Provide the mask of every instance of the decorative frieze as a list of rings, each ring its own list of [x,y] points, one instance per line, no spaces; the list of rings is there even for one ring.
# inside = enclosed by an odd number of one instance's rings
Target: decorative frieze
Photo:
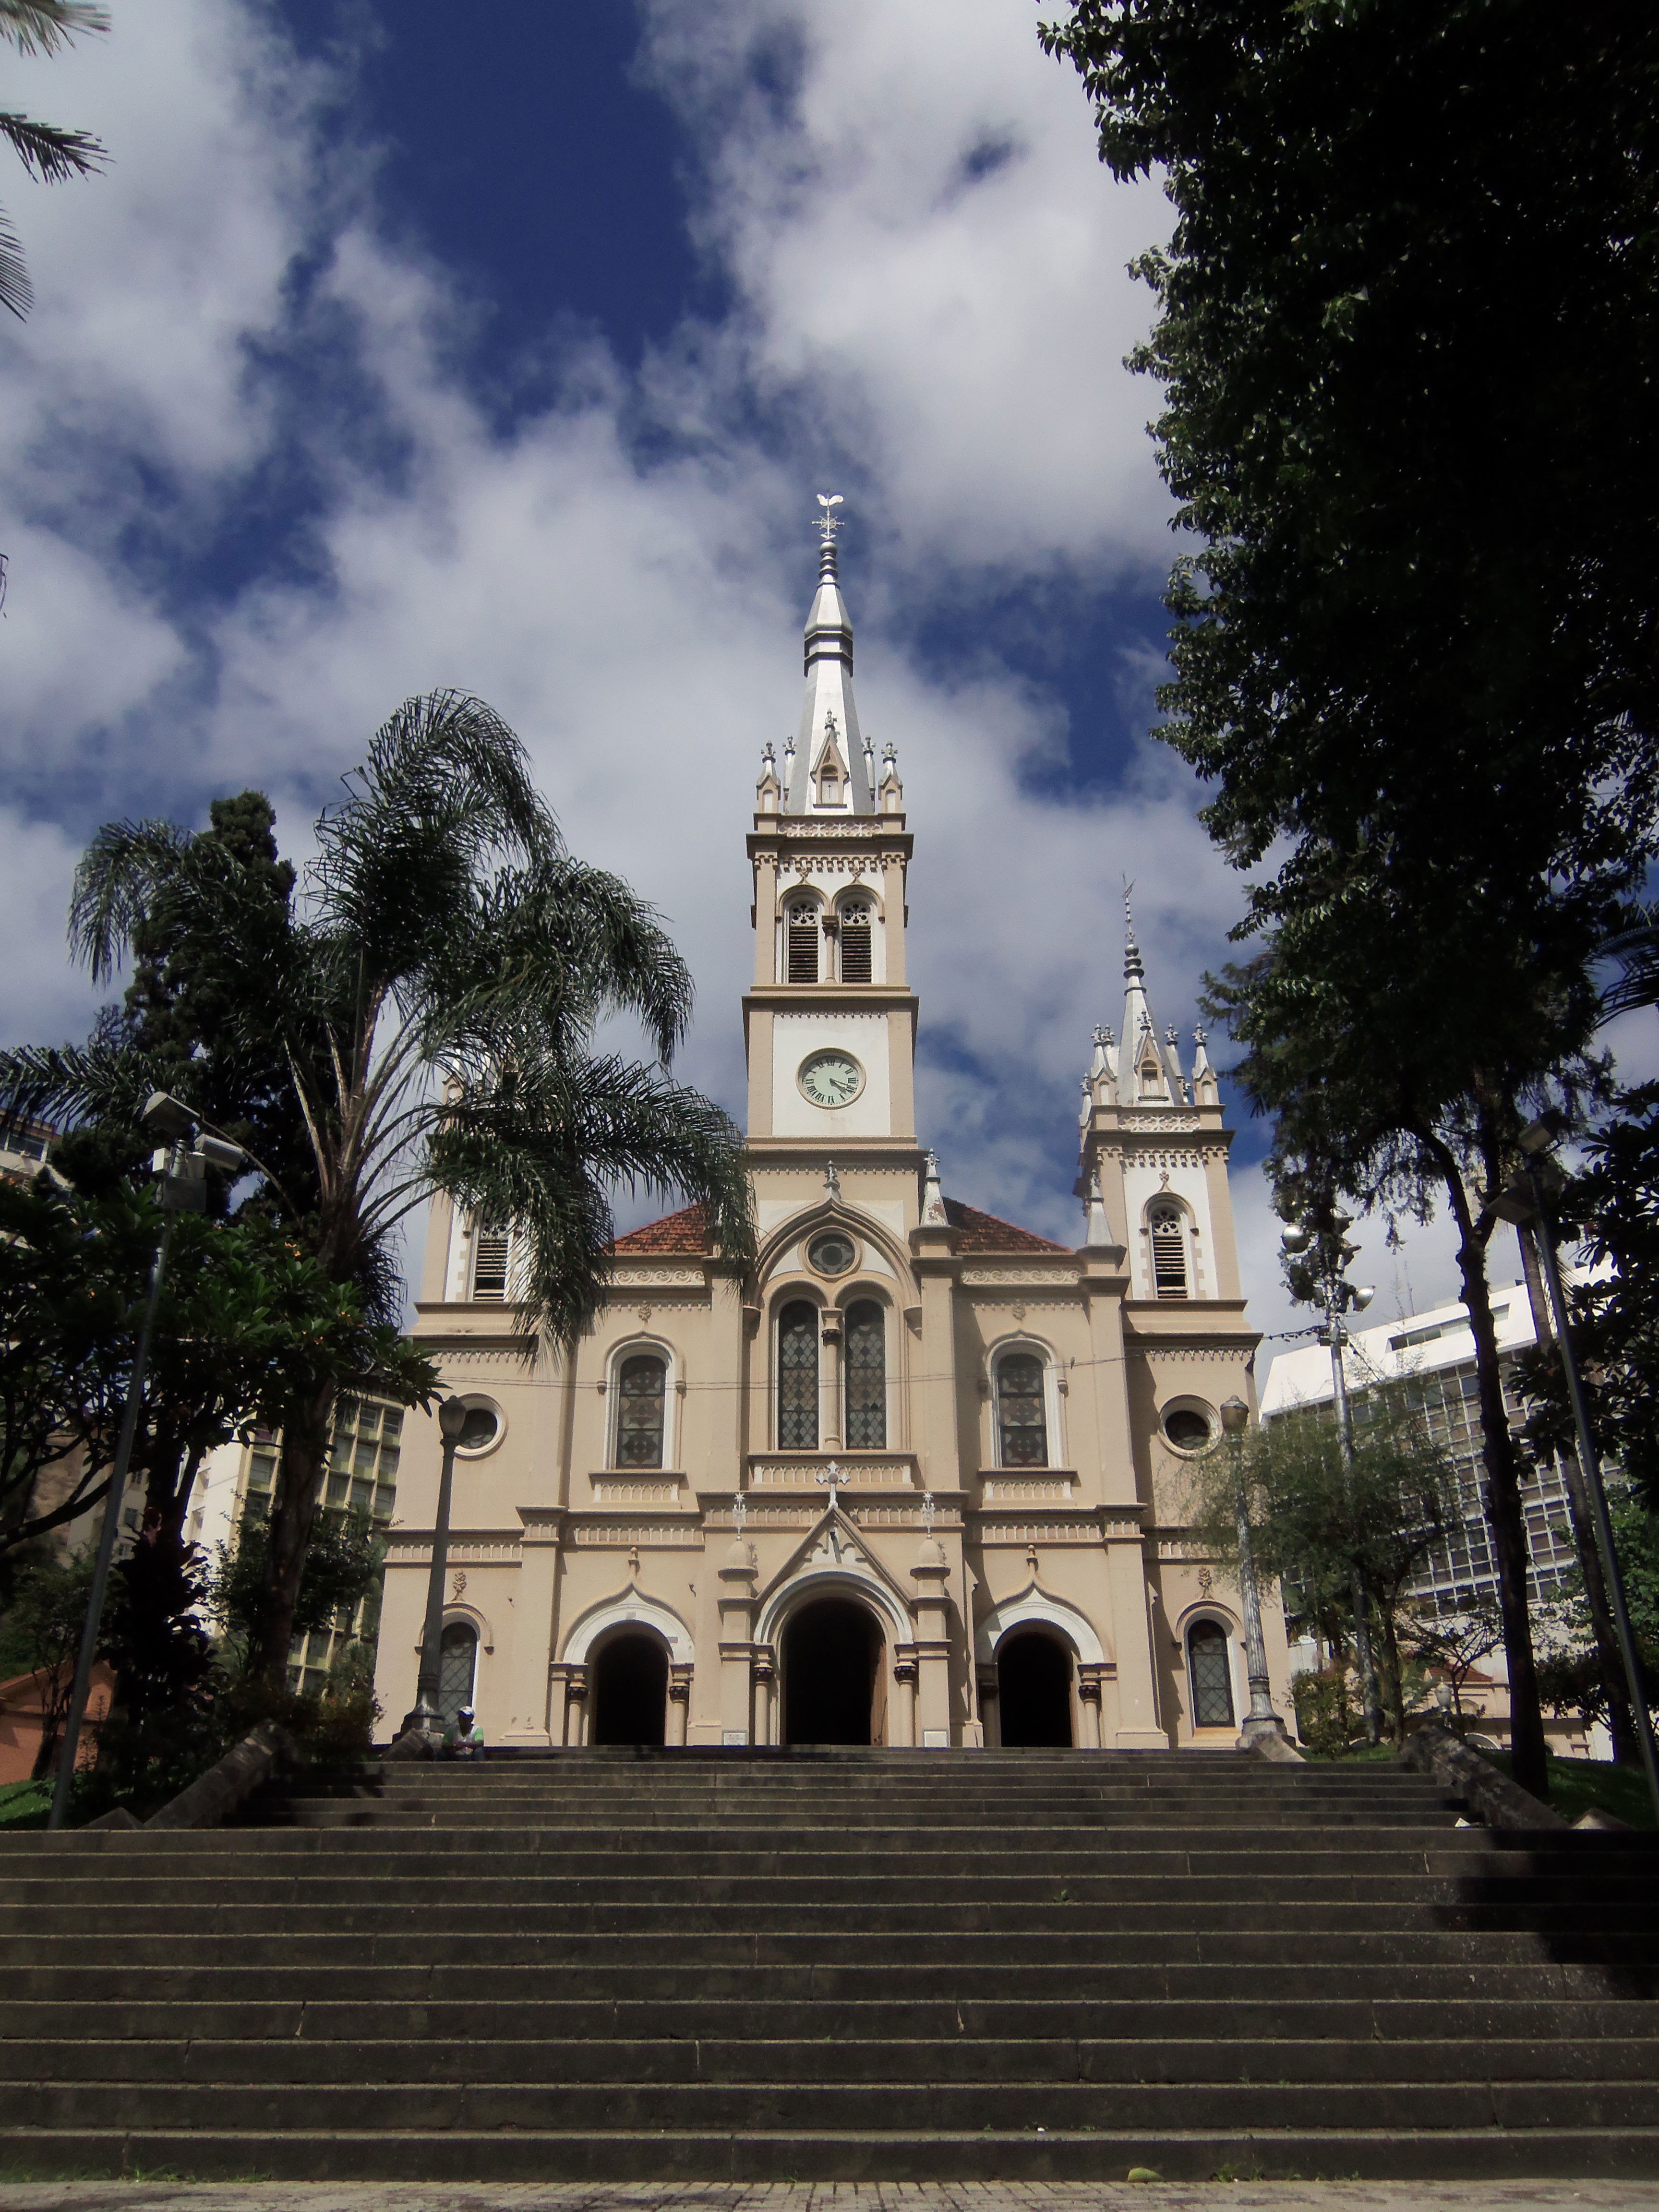
[[[639,1288],[683,1285],[703,1286],[704,1276],[702,1267],[652,1268],[629,1267],[614,1269],[609,1278],[611,1284],[617,1288]]]
[[[701,1528],[695,1523],[659,1524],[633,1522],[608,1524],[577,1522],[574,1525],[574,1540],[578,1546],[622,1548],[631,1547],[700,1547],[702,1541]]]
[[[751,1458],[748,1474],[750,1487],[810,1488],[832,1463],[838,1468],[837,1486],[859,1489],[915,1488],[914,1462],[908,1457],[874,1461],[861,1459],[836,1460],[830,1454],[807,1460],[778,1462]]]
[[[981,1490],[986,1501],[1003,1500],[1028,1504],[1052,1500],[1068,1503],[1074,1494],[1075,1484],[1069,1476],[1060,1475],[1039,1479],[987,1478]]]
[[[1079,1271],[1076,1267],[1066,1269],[1003,1267],[996,1268],[964,1267],[959,1279],[965,1286],[1074,1285],[1079,1280]]]
[[[629,1505],[678,1502],[683,1486],[680,1478],[621,1478],[606,1475],[593,1475],[589,1479],[592,1493],[596,1504]]]
[[[1134,1113],[1120,1115],[1117,1126],[1120,1131],[1133,1133],[1182,1133],[1199,1131],[1203,1125],[1197,1115],[1177,1113]],[[1136,1157],[1146,1157],[1138,1152]]]
[[[1079,1522],[994,1519],[986,1516],[980,1518],[977,1534],[981,1545],[996,1546],[1067,1543],[1094,1544],[1099,1542],[1101,1531],[1094,1522]]]
[[[449,1563],[483,1564],[499,1562],[518,1565],[520,1560],[520,1546],[515,1541],[459,1543],[452,1539],[447,1548]],[[387,1553],[388,1564],[429,1564],[432,1543],[429,1537],[424,1540],[409,1538],[391,1543]]]

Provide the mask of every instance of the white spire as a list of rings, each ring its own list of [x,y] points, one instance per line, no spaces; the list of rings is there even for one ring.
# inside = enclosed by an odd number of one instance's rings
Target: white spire
[[[1170,1031],[1169,1043],[1160,1044],[1146,988],[1144,963],[1135,934],[1130,901],[1133,885],[1126,884],[1125,1006],[1117,1092],[1120,1105],[1176,1105],[1184,1103],[1185,1086]]]
[[[1086,1221],[1085,1243],[1087,1249],[1109,1248],[1115,1245],[1105,1207],[1099,1171],[1097,1166],[1091,1177],[1085,1205]]]
[[[807,620],[805,635],[805,696],[796,741],[799,749],[787,782],[783,811],[788,814],[872,815],[878,811],[871,781],[871,755],[860,732],[853,692],[854,632],[839,586],[836,534],[842,523],[840,495],[818,494],[819,583]]]

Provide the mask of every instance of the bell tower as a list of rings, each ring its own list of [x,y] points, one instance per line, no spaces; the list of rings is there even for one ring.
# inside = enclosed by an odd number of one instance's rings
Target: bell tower
[[[754,987],[744,1000],[750,1147],[757,1158],[842,1160],[898,1152],[917,1165],[913,1073],[917,1002],[908,987],[905,962],[906,883],[911,849],[894,745],[885,745],[878,765],[873,739],[861,730],[853,690],[854,634],[837,577],[840,495],[819,495],[819,580],[804,630],[805,693],[801,716],[780,761],[766,745],[748,849],[753,874]]]

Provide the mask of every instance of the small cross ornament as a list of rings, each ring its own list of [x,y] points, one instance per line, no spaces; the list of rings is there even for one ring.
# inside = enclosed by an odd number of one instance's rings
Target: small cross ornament
[[[743,1534],[746,1522],[747,1504],[746,1495],[739,1491],[734,1497],[732,1514],[734,1529],[738,1537]]]
[[[840,1510],[840,1490],[847,1484],[836,1461],[831,1460],[825,1468],[816,1474],[815,1480],[819,1486],[828,1488],[831,1511]]]
[[[934,1498],[930,1490],[924,1492],[922,1504],[922,1518],[927,1535],[931,1538],[933,1532],[936,1510]]]

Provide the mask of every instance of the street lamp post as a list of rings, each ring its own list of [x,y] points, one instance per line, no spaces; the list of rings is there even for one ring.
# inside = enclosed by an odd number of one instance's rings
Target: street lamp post
[[[1547,1206],[1542,1165],[1553,1136],[1547,1123],[1534,1121],[1520,1136],[1536,1233],[1534,1240],[1541,1259],[1596,1540],[1630,1698],[1633,1725],[1656,1819],[1659,1815],[1659,1765],[1641,1665],[1634,1641],[1606,1498],[1600,1456],[1593,1436],[1579,1369],[1570,1332],[1568,1311]]]
[[[447,1559],[454,1458],[470,1411],[460,1399],[450,1396],[439,1405],[438,1418],[442,1446],[442,1462],[434,1534],[416,1707],[404,1717],[398,1735],[414,1734],[430,1739],[442,1739],[443,1719],[440,1705],[443,1601]]]
[[[1249,1421],[1249,1407],[1237,1395],[1225,1401],[1218,1410],[1230,1454],[1237,1518],[1241,1600],[1243,1616],[1249,1711],[1240,1731],[1240,1748],[1246,1748],[1266,1737],[1286,1738],[1284,1723],[1273,1707],[1262,1627],[1259,1590],[1253,1560],[1248,1498],[1243,1469],[1243,1440]]]
[[[205,1207],[205,1169],[210,1164],[234,1175],[246,1162],[241,1147],[200,1131],[187,1109],[167,1093],[155,1092],[148,1100],[139,1119],[150,1133],[165,1140],[152,1158],[163,1223],[153,1259],[106,1502],[75,1675],[58,1759],[47,1826],[50,1832],[62,1829],[67,1815],[107,1585],[143,1401],[145,1371],[165,1275],[174,1215]]]
[[[1314,1217],[1313,1225],[1294,1224],[1283,1233],[1282,1244],[1294,1270],[1304,1273],[1309,1302],[1322,1307],[1326,1321],[1320,1334],[1330,1352],[1334,1401],[1346,1494],[1351,1511],[1355,1506],[1354,1459],[1351,1409],[1346,1386],[1344,1350],[1347,1339],[1341,1316],[1349,1309],[1363,1311],[1375,1296],[1374,1289],[1348,1284],[1345,1271],[1357,1248],[1347,1243],[1344,1232],[1351,1224],[1350,1218],[1327,1206]],[[1354,1644],[1368,1744],[1377,1745],[1382,1740],[1382,1711],[1369,1629],[1368,1601],[1357,1559],[1352,1564],[1350,1591],[1354,1625]],[[1316,1250],[1305,1262],[1302,1258],[1312,1244]]]

